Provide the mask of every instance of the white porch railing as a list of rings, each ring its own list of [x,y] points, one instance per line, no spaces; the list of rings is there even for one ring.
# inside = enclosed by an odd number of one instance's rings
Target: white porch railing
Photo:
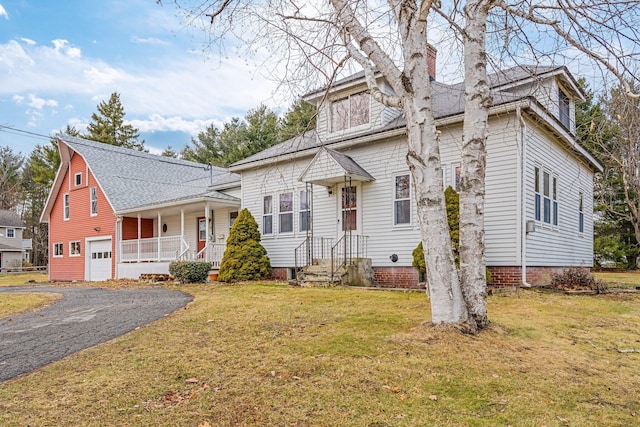
[[[169,261],[176,260],[184,250],[184,241],[181,236],[169,236],[167,237],[158,237],[141,239],[125,240],[121,242],[120,258],[122,262],[130,262]]]
[[[226,243],[209,243],[199,252],[194,254],[192,259],[198,260],[202,260],[207,261],[212,263],[212,268],[217,269],[219,268],[226,247]]]

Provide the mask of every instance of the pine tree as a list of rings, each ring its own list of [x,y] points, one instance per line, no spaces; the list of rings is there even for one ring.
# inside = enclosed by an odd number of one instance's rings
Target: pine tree
[[[315,107],[311,104],[301,99],[292,105],[280,122],[280,139],[282,142],[303,134],[308,131],[315,129],[316,123],[316,117],[317,113]]]
[[[271,270],[270,260],[267,255],[266,249],[260,243],[261,237],[258,229],[258,225],[251,213],[245,208],[239,212],[238,216],[234,222],[227,240],[227,246],[220,267],[218,280],[224,282],[229,282],[245,280],[255,280],[260,279],[270,274]]]
[[[88,134],[84,135],[86,138],[112,145],[144,151],[144,140],[139,141],[139,133],[138,129],[129,124],[125,124],[125,114],[124,109],[120,101],[120,95],[115,92],[112,93],[108,102],[101,101],[97,107],[97,113],[92,113],[92,121],[87,127]]]

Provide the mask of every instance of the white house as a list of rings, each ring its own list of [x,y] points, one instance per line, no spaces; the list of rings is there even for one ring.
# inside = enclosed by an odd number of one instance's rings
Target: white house
[[[30,243],[30,239],[23,240],[23,233],[25,229],[25,224],[17,213],[7,210],[0,210],[0,272],[11,268],[22,267],[22,263],[26,248],[24,247],[25,242]]]
[[[420,241],[409,172],[405,159],[407,150],[405,121],[399,110],[383,106],[369,96],[362,72],[335,83],[326,94],[324,90],[308,94],[305,99],[317,106],[317,129],[279,144],[231,165],[230,170],[241,176],[241,204],[252,212],[261,227],[262,241],[270,257],[275,278],[292,279],[301,268],[322,270],[334,277],[341,264],[364,259],[363,269],[374,273],[368,280],[379,286],[400,287],[416,286],[420,278],[412,265],[412,251]],[[602,168],[592,155],[575,140],[575,104],[585,97],[566,67],[518,66],[490,76],[494,104],[490,111],[486,177],[486,249],[487,263],[496,285],[515,285],[546,282],[550,272],[569,266],[591,267],[593,256],[593,174]],[[434,108],[441,139],[441,153],[445,185],[458,186],[460,173],[463,96],[463,84],[444,84],[432,81]]]

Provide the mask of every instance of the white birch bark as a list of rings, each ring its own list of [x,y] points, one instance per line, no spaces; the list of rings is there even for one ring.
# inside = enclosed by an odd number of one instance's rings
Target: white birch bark
[[[486,150],[486,143],[488,132],[488,112],[491,102],[489,86],[487,81],[485,39],[487,17],[492,0],[469,0],[465,6],[464,52],[465,88],[465,108],[463,130],[462,161],[460,192],[460,244],[459,248],[462,289],[469,313],[469,324],[474,329],[482,329],[488,325],[486,309],[486,275],[484,219]]]
[[[431,302],[432,320],[434,324],[444,323],[449,324],[466,322],[468,316],[453,255],[446,212],[438,136],[433,112],[427,60],[426,18],[420,18],[415,1],[405,1],[394,6],[394,13],[401,36],[404,64],[401,72],[360,23],[347,0],[330,0],[337,13],[340,24],[348,31],[349,37],[357,43],[362,55],[354,47],[350,48],[351,54],[367,71],[367,81],[373,94],[379,93],[372,71],[372,64],[383,74],[394,89],[396,95],[387,105],[402,106],[407,124],[408,150],[406,158],[412,177],[427,271],[427,280]]]

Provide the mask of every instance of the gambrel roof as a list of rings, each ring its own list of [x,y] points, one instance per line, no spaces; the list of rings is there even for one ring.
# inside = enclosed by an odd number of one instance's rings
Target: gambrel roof
[[[73,154],[78,154],[83,158],[112,207],[115,213],[172,202],[187,201],[193,199],[206,199],[239,202],[237,198],[210,188],[230,188],[240,185],[240,177],[226,169],[183,160],[156,155],[65,135],[58,135],[58,141],[62,163],[42,217],[44,222],[62,184],[61,180]]]

